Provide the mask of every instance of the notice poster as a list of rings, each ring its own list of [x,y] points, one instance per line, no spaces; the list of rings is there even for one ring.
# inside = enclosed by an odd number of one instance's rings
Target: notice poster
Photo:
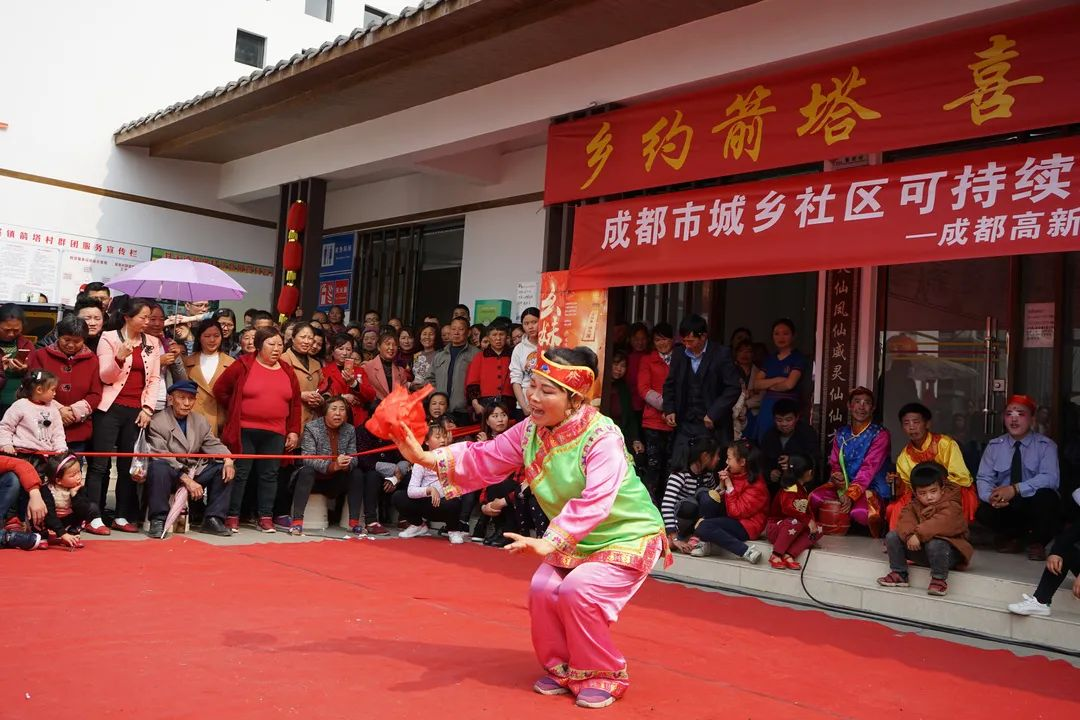
[[[538,347],[543,348],[587,346],[597,354],[599,367],[602,373],[604,365],[607,317],[607,293],[606,289],[586,290],[568,290],[569,271],[542,273],[541,283],[540,306],[541,314]],[[602,377],[598,377],[592,391],[592,404],[599,405],[602,394]]]
[[[106,282],[120,272],[151,258],[150,248],[139,245],[119,243],[102,239],[23,226],[0,223],[0,249],[4,254],[4,271],[0,280],[0,301],[25,301],[28,295],[45,295],[50,302],[72,305],[81,286],[92,281]]]
[[[1039,303],[1026,303],[1024,307],[1024,336],[1023,345],[1025,349],[1054,348],[1055,322],[1055,304],[1051,302],[1041,302]]]
[[[524,310],[530,307],[536,307],[538,302],[538,283],[534,281],[530,282],[521,282],[517,283],[513,318],[515,322],[520,322],[520,317]]]

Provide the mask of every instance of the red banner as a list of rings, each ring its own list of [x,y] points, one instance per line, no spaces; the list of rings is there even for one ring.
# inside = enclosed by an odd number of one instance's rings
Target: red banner
[[[760,78],[551,126],[548,139],[545,202],[549,204],[886,150],[908,148],[989,135],[1068,124],[1080,119],[1080,8],[1075,6],[890,48],[778,76]]]
[[[571,265],[570,289],[715,279],[863,266],[1080,250],[1080,170],[1073,169],[1080,146],[1080,135],[1045,141],[832,172],[788,177],[580,207],[576,212]]]

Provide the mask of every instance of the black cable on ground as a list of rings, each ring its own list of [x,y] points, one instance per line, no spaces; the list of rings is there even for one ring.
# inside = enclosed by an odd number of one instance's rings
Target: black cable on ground
[[[1007,646],[1020,647],[1041,652],[1048,652],[1067,657],[1080,659],[1080,651],[1059,648],[1039,643],[1000,637],[965,629],[931,624],[878,612],[853,608],[824,601],[817,598],[808,589],[805,580],[805,574],[813,551],[811,547],[800,572],[800,583],[804,592],[812,602],[808,603],[795,598],[786,598],[720,584],[698,581],[662,572],[654,575],[662,579],[695,587],[710,589],[717,589],[743,596],[780,601],[788,604],[811,609],[817,609],[821,607],[840,614],[957,636]]]

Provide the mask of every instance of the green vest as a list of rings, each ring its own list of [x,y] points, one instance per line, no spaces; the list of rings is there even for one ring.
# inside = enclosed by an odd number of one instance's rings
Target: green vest
[[[590,447],[602,436],[613,433],[621,435],[617,425],[591,407],[586,407],[574,417],[550,431],[532,425],[526,432],[524,443],[524,468],[522,480],[527,481],[536,500],[549,518],[555,519],[570,500],[581,497],[586,485],[584,459]],[[656,538],[664,533],[663,521],[646,488],[636,474],[631,456],[626,454],[628,468],[609,514],[592,532],[578,543],[572,552],[559,551],[557,559],[549,557],[549,562],[564,567],[573,567],[587,560],[597,560],[641,568],[647,561],[646,555],[657,548]]]

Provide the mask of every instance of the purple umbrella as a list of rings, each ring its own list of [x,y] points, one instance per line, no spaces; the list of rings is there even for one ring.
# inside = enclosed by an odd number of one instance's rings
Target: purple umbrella
[[[164,529],[161,536],[162,539],[173,526],[187,506],[189,493],[186,487],[182,485],[176,492],[171,503],[169,511],[165,521]]]
[[[210,264],[183,259],[162,258],[137,265],[117,275],[105,284],[110,288],[131,296],[191,302],[196,301],[242,299],[246,290],[220,269]]]

